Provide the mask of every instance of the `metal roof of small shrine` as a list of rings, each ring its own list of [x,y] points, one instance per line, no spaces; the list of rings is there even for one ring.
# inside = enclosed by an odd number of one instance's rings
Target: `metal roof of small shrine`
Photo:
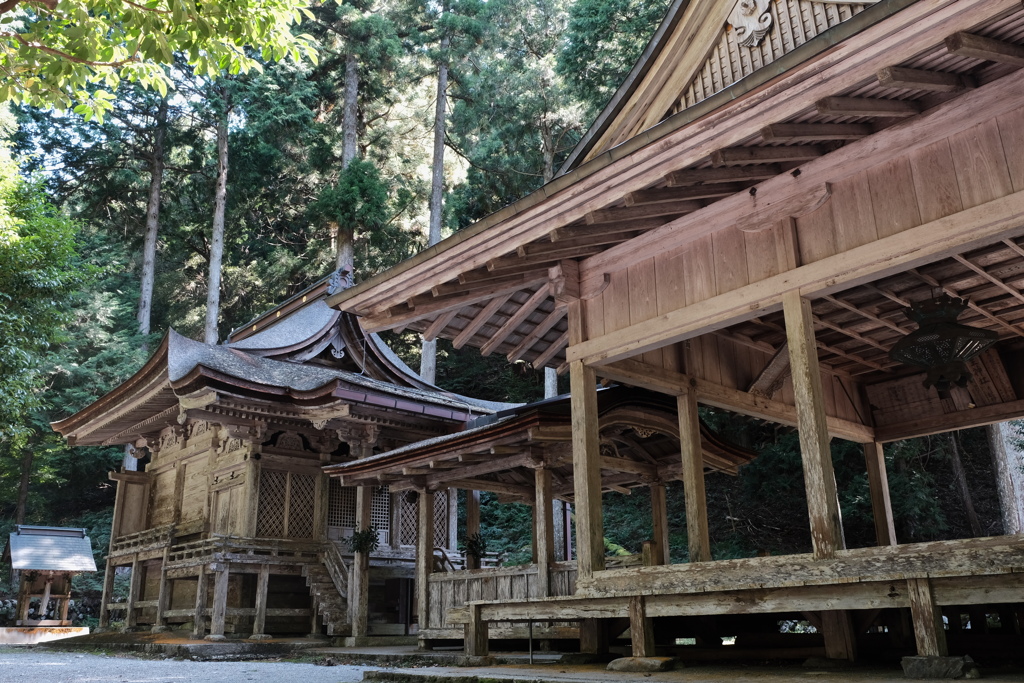
[[[22,570],[82,572],[87,571],[97,571],[90,539],[83,528],[72,528],[18,525],[10,536],[3,558],[10,561],[13,569]]]

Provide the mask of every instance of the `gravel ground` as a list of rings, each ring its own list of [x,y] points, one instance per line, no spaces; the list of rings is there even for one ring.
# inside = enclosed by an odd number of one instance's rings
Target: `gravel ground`
[[[273,683],[354,683],[362,680],[363,672],[374,667],[352,666],[320,666],[309,664],[282,662],[206,662],[166,659],[148,659],[129,656],[84,654],[52,651],[21,647],[0,647],[0,683],[40,682],[57,683],[242,683],[250,681]]]

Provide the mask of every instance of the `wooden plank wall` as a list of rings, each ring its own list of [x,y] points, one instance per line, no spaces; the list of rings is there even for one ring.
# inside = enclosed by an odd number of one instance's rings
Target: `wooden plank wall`
[[[810,263],[1024,189],[1024,110],[983,122],[934,144],[833,184],[831,199],[819,209],[795,220],[796,263]],[[728,225],[709,236],[676,248],[666,243],[659,254],[629,268],[610,273],[610,283],[601,294],[585,302],[587,337],[591,339],[771,277],[788,268],[792,255],[785,252],[787,220],[760,232],[743,233]],[[709,334],[642,354],[644,362],[684,372],[743,391],[769,359],[767,352],[739,344],[719,334]],[[861,422],[865,412],[853,381],[826,374],[823,378],[828,415]],[[776,398],[789,402],[793,401],[787,385]]]

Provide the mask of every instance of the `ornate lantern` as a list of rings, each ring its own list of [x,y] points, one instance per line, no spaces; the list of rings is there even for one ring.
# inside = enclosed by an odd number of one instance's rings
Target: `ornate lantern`
[[[901,363],[921,367],[928,371],[923,384],[927,387],[935,386],[941,394],[947,392],[952,385],[966,387],[970,376],[965,363],[998,341],[998,334],[993,331],[971,327],[955,322],[968,305],[967,300],[943,294],[932,299],[912,304],[906,312],[909,317],[919,325],[918,329],[898,341],[889,352],[890,358]]]

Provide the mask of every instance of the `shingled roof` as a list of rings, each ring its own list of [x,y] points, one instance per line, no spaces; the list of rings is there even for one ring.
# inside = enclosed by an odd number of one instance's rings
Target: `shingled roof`
[[[20,570],[83,572],[97,570],[90,541],[85,529],[38,526],[19,525],[11,535],[4,551],[4,560],[10,561],[13,569]]]

